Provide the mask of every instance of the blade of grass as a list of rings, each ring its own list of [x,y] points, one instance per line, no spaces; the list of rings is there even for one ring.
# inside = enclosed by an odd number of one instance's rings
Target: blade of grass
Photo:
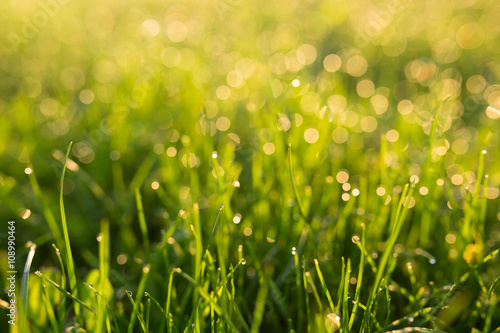
[[[151,249],[147,226],[144,213],[141,195],[138,188],[135,188],[135,193],[136,203],[138,214],[139,223],[143,240],[144,245],[146,262],[150,262],[151,258],[150,257],[150,247]]]
[[[173,324],[171,321],[170,313],[171,301],[172,292],[173,286],[173,282],[174,274],[176,273],[180,273],[182,269],[178,268],[173,268],[170,273],[168,286],[167,293],[167,298],[166,303],[165,314],[167,322],[167,331],[170,333],[172,332],[172,328]]]
[[[127,295],[130,301],[133,306],[133,311],[130,323],[132,323],[132,318],[133,318],[137,317],[140,323],[143,332],[145,333],[147,332],[144,319],[143,318],[141,314],[138,310],[139,306],[140,303],[133,300],[132,293],[131,291],[126,291],[126,295]],[[133,332],[133,323],[132,326],[129,325],[129,332]],[[131,331],[130,327],[132,327]]]
[[[300,267],[299,260],[299,256],[295,248],[293,248],[292,253],[294,257],[295,269],[295,281],[297,293],[297,329],[300,333],[302,330],[303,320],[304,300],[304,296],[302,292],[301,279]]]
[[[319,265],[319,261],[316,259],[314,259],[314,261],[316,268],[317,273],[321,283],[322,288],[327,298],[329,306],[330,306],[330,310],[333,312],[335,311],[335,307],[333,301],[333,300],[327,287],[322,273]]]
[[[53,286],[54,287],[64,295],[72,300],[77,303],[84,308],[90,311],[96,315],[96,311],[77,298],[69,292],[63,289],[56,283],[48,277],[43,274],[39,271],[36,271],[35,274],[41,278],[47,283]]]
[[[304,293],[305,297],[306,313],[307,328],[307,332],[311,332],[312,330],[311,326],[312,324],[311,316],[310,303],[308,291],[308,283],[306,277],[306,272],[307,274],[305,267],[302,270],[302,274]]]
[[[343,318],[342,323],[342,332],[346,333],[350,333],[349,324],[348,301],[349,297],[349,283],[350,275],[349,273],[351,269],[351,262],[350,258],[348,258],[345,272],[343,292],[342,303],[342,314]]]
[[[210,243],[215,233],[220,220],[222,215],[223,206],[219,206],[219,211],[213,226],[211,234],[204,248],[203,254],[205,254],[210,246]]]
[[[314,281],[310,273],[308,272],[307,271],[306,277],[310,287],[311,287],[312,291],[312,293],[318,306],[318,311],[320,318],[321,331],[326,333],[325,320],[322,319],[324,314],[323,309],[323,305],[319,296],[319,294],[316,287],[314,283]]]
[[[110,235],[109,230],[109,222],[106,218],[101,221],[101,231],[98,237],[99,245],[99,277],[100,281],[99,286],[99,294],[104,295],[105,290],[103,289],[107,286],[109,271],[109,263],[110,259],[109,250]],[[95,328],[97,333],[100,333],[103,329],[104,324],[106,320],[106,307],[105,307],[99,311],[98,314]]]
[[[29,278],[32,261],[35,253],[36,248],[36,244],[31,244],[27,259],[25,265],[22,278],[20,294],[21,298],[21,307],[19,313],[19,332],[28,332],[28,324],[27,320],[28,314],[28,296]]]
[[[72,142],[70,142],[66,153],[61,176],[60,181],[60,192],[59,201],[61,217],[65,248],[66,258],[66,266],[68,271],[68,275],[70,283],[71,294],[76,298],[78,297],[78,290],[75,271],[74,264],[68,231],[63,199],[64,181],[65,174],[67,166],[67,163],[72,146]],[[75,302],[74,306],[76,318],[77,323],[81,323],[80,311],[79,302]]]
[[[47,313],[51,327],[53,332],[56,333],[60,332],[59,327],[59,326],[56,319],[55,314],[47,294],[46,292],[45,285],[42,285],[42,288],[43,298]]]
[[[55,251],[60,265],[61,271],[61,281],[60,285],[62,289],[66,289],[66,275],[65,270],[66,272],[59,248],[57,248],[55,244],[52,244],[53,247]],[[58,317],[61,318],[66,318],[66,299],[67,298],[63,297],[60,304],[58,311]],[[60,320],[59,326],[59,330],[62,331],[64,330],[64,320]]]
[[[135,318],[137,318],[141,321],[142,317],[140,316],[139,307],[140,303],[145,291],[145,287],[148,280],[151,267],[149,263],[143,267],[143,272],[137,291],[137,296],[133,307],[133,311],[130,320],[128,328],[128,333],[132,333],[134,328]],[[142,319],[141,325],[144,331],[145,329],[144,322]],[[132,301],[132,296],[127,293],[127,294]]]
[[[356,242],[361,251],[359,268],[356,286],[355,296],[354,303],[351,315],[349,322],[349,330],[352,330],[352,328],[358,305],[360,295],[361,291],[362,282],[364,269],[365,251],[365,234],[366,228],[365,224],[362,224],[362,234],[361,241]]]

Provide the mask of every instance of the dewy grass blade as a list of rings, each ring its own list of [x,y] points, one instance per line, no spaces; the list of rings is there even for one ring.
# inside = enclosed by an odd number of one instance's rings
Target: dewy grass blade
[[[165,313],[167,324],[167,331],[168,333],[172,332],[172,330],[173,322],[171,322],[170,313],[173,284],[174,273],[180,273],[182,269],[178,268],[173,268],[170,273],[168,286],[167,293],[167,298],[166,302]]]
[[[362,234],[361,241],[354,242],[359,246],[361,251],[359,268],[357,281],[356,283],[356,287],[354,303],[352,310],[351,316],[349,322],[349,330],[351,330],[354,323],[354,319],[356,314],[357,309],[360,295],[361,291],[363,276],[364,269],[365,253],[365,234],[366,228],[364,224],[362,224]]]
[[[210,243],[216,231],[217,227],[222,215],[223,206],[219,206],[219,211],[213,226],[211,234],[206,244],[204,249],[203,254],[204,255],[208,249],[210,245]]]
[[[66,262],[68,273],[69,280],[70,284],[71,293],[76,299],[78,296],[78,290],[74,265],[71,247],[69,237],[63,199],[64,181],[65,173],[70,151],[72,146],[72,142],[70,142],[66,153],[61,176],[60,181],[60,194],[59,199],[61,218],[64,239],[66,258]],[[81,323],[79,302],[75,302],[75,308],[76,322]]]
[[[139,301],[135,302],[132,296],[132,292],[127,290],[126,293],[130,301],[133,306],[133,311],[130,323],[132,323],[132,318],[137,317],[138,318],[142,329],[144,333],[148,332],[146,330],[145,322],[141,314],[138,310],[140,302]],[[130,328],[131,326],[129,325],[129,332],[133,332],[132,331]],[[132,330],[133,328],[133,323],[132,325]]]
[[[141,303],[142,298],[144,294],[146,285],[149,275],[151,268],[150,264],[145,265],[142,270],[143,273],[137,290],[137,296],[133,308],[133,312],[129,324],[128,329],[128,333],[132,333],[134,328],[135,318],[139,318],[143,330],[145,330],[144,322],[141,317],[139,311],[139,306]],[[133,300],[130,294],[128,293],[127,293],[130,299]]]
[[[25,264],[21,285],[20,295],[21,297],[21,307],[19,313],[19,332],[28,332],[27,326],[28,327],[27,319],[28,315],[28,294],[29,280],[30,270],[32,262],[35,252],[36,248],[36,244],[32,244]]]
[[[299,255],[294,247],[292,250],[292,255],[294,256],[295,270],[295,284],[297,296],[297,305],[298,303],[297,312],[298,310],[297,317],[297,328],[299,331],[302,330],[303,317],[304,305],[304,296],[302,292],[303,290],[301,286],[301,277],[300,270]],[[263,279],[263,276],[260,278]]]
[[[306,311],[307,331],[310,332],[312,331],[311,326],[312,322],[311,317],[310,303],[308,289],[308,282],[306,277],[306,273],[308,274],[310,273],[305,271],[307,270],[303,266],[302,272],[302,276],[303,284],[305,299]]]
[[[103,289],[107,286],[109,271],[109,247],[110,239],[109,226],[109,222],[106,218],[101,221],[101,231],[98,237],[99,245],[99,294],[104,296],[105,290]],[[106,306],[98,312],[96,327],[96,332],[99,333],[103,330],[104,324],[106,320]],[[102,300],[105,301],[105,297],[102,297]],[[99,302],[99,299],[96,300]]]
[[[72,300],[77,303],[84,308],[90,311],[95,314],[97,314],[95,310],[91,308],[83,302],[67,291],[63,289],[56,283],[48,277],[43,274],[39,271],[35,272],[35,274],[41,278],[46,282],[54,287],[64,295]]]
[[[344,333],[348,333],[350,332],[349,325],[348,320],[349,322],[348,304],[350,296],[349,295],[349,282],[350,276],[349,272],[351,271],[351,261],[349,257],[347,260],[347,264],[345,272],[344,283],[343,291],[342,304],[342,330]]]
[[[60,265],[61,271],[61,285],[60,283],[61,288],[65,290],[66,286],[66,272],[59,248],[54,244],[52,244],[53,247],[55,251]],[[58,312],[58,317],[61,318],[66,318],[66,298],[62,297]],[[61,320],[59,324],[59,330],[62,331],[64,330],[64,321]]]

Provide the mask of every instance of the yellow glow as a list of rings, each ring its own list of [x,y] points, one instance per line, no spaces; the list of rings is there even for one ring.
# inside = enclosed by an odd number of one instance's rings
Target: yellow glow
[[[335,72],[339,70],[341,66],[341,59],[338,55],[334,54],[329,54],[331,55],[326,56],[323,62],[323,65],[326,71],[331,72]]]
[[[304,133],[304,137],[305,141],[311,144],[317,142],[319,139],[319,131],[314,128],[308,128]]]
[[[336,176],[336,180],[340,183],[342,184],[346,183],[349,179],[349,175],[348,172],[344,171],[339,171]]]
[[[357,85],[356,89],[359,96],[365,98],[367,98],[373,95],[375,91],[375,87],[374,82],[368,79],[364,80],[360,81]]]
[[[272,155],[275,151],[275,145],[273,143],[269,142],[268,142],[264,144],[263,149],[264,153],[268,155]]]
[[[368,64],[366,60],[363,56],[359,55],[355,55],[347,60],[346,67],[346,69],[347,73],[354,77],[358,77],[361,76],[366,73],[368,66]]]

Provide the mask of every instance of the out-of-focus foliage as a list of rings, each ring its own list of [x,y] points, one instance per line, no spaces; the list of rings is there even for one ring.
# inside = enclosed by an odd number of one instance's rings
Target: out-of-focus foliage
[[[80,278],[97,265],[99,220],[109,218],[111,225],[112,280],[117,298],[125,302],[124,291],[137,285],[146,250],[142,245],[133,189],[141,188],[151,242],[160,243],[162,234],[181,217],[179,227],[171,237],[168,268],[181,267],[189,273],[195,249],[189,227],[194,205],[199,211],[204,240],[208,239],[218,207],[224,205],[227,260],[237,259],[238,244],[252,243],[258,259],[273,265],[279,289],[290,284],[286,281],[291,247],[297,246],[305,225],[300,218],[288,171],[287,146],[291,142],[296,181],[316,240],[303,252],[309,269],[313,257],[320,259],[330,276],[327,285],[340,286],[340,256],[359,258],[359,251],[350,241],[354,232],[359,236],[362,222],[368,228],[366,247],[376,260],[390,231],[386,222],[403,185],[412,177],[419,180],[411,207],[410,222],[403,230],[397,252],[405,262],[413,259],[422,285],[434,280],[443,294],[470,262],[474,263],[499,245],[500,131],[500,2],[492,0],[424,1],[318,1],[304,0],[250,1],[234,0],[142,1],[138,2],[106,1],[9,0],[0,5],[0,221],[17,220],[19,244],[32,240],[39,246],[33,266],[58,266],[50,244],[54,242],[43,208],[50,209],[58,222],[58,185],[65,149],[70,141],[74,142],[64,188],[70,235]],[[249,286],[241,297],[245,319],[252,313],[259,279],[250,264],[245,274]],[[467,196],[477,191],[487,204],[481,214],[466,215],[472,203]],[[163,300],[160,274],[148,287],[149,293]],[[404,305],[393,311],[399,316],[418,310],[416,303],[399,300]],[[288,318],[275,314],[264,317],[266,327],[277,326]],[[430,254],[439,270],[417,265],[419,258]],[[37,198],[27,175],[35,173],[43,195]],[[500,271],[489,267],[482,272],[488,287]],[[393,279],[404,284],[406,271],[403,263]],[[478,165],[483,156],[488,183],[484,183]],[[477,315],[476,321],[458,320],[458,329],[483,320]],[[19,261],[28,252],[19,248]],[[473,302],[463,297],[464,309]],[[426,288],[421,297],[432,297]]]

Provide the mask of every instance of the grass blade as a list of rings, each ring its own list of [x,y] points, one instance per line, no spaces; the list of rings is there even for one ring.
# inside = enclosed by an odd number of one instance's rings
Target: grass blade
[[[141,195],[138,188],[135,188],[135,195],[138,214],[139,223],[141,231],[144,244],[145,252],[146,262],[150,262],[150,247],[151,249],[147,226],[144,213]]]
[[[141,304],[141,300],[144,294],[147,281],[148,280],[151,266],[148,264],[144,266],[142,272],[143,272],[137,291],[137,297],[134,303],[131,296],[127,291],[127,294],[133,303],[134,305],[128,328],[128,333],[132,333],[134,328],[135,318],[138,318],[141,322],[141,326],[145,332],[145,327],[144,322],[141,317],[139,311],[139,305]]]
[[[30,248],[24,269],[23,274],[20,293],[21,297],[21,308],[19,312],[19,328],[20,332],[27,332],[28,322],[27,324],[28,308],[28,294],[29,280],[30,270],[32,262],[36,249],[36,245],[32,244]]]
[[[62,294],[71,299],[75,302],[79,304],[79,305],[95,314],[97,314],[95,310],[91,308],[83,302],[67,291],[63,289],[56,283],[48,277],[43,274],[39,271],[36,271],[35,274],[41,278],[47,283],[51,285],[61,292]]]
[[[60,190],[59,201],[61,217],[65,248],[66,258],[66,266],[68,271],[68,275],[70,284],[71,293],[76,299],[78,296],[78,291],[75,271],[74,264],[70,242],[64,206],[63,194],[64,186],[64,182],[65,172],[67,167],[67,163],[72,146],[72,142],[70,142],[66,153],[61,176],[60,181]],[[80,313],[79,302],[75,302],[75,308],[76,322],[81,323]]]
[[[54,333],[58,333],[60,331],[58,326],[59,326],[56,319],[55,314],[47,294],[45,285],[42,285],[42,288],[43,298],[47,313],[52,330]]]

